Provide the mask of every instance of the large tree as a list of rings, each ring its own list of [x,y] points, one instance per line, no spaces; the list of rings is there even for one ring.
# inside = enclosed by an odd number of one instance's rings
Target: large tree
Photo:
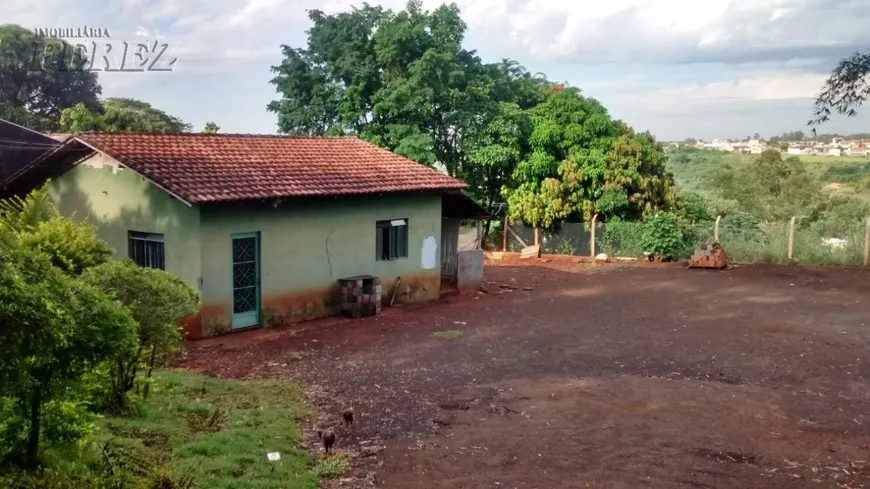
[[[269,110],[277,114],[279,131],[292,134],[354,134],[422,163],[443,166],[447,173],[467,180],[475,197],[488,204],[499,199],[500,188],[508,182],[515,166],[525,154],[528,128],[526,110],[541,101],[545,82],[510,60],[491,64],[483,64],[475,53],[462,47],[465,26],[455,5],[443,5],[431,12],[423,11],[419,1],[411,1],[404,11],[395,12],[368,5],[332,16],[316,10],[309,13],[313,24],[308,33],[306,49],[283,46],[284,60],[272,69],[276,76],[272,81],[281,97],[269,105]]]
[[[419,1],[411,1],[405,11],[394,12],[368,5],[332,16],[315,9],[308,14],[314,25],[310,28],[307,50],[283,46],[285,58],[280,65],[273,67],[276,77],[271,81],[283,98],[270,104],[267,109],[278,114],[278,126],[282,132],[294,134],[355,134],[422,163],[444,165],[451,175],[458,174],[462,163],[460,146],[461,131],[467,124],[469,100],[468,84],[480,69],[480,59],[461,47],[465,26],[455,5],[443,6],[431,12],[423,11]]]
[[[80,103],[94,110],[98,105],[98,96],[101,92],[96,73],[85,70],[85,58],[68,43],[62,40],[37,36],[31,31],[16,25],[0,25],[0,117],[36,130],[52,130],[57,128],[61,111]]]
[[[511,216],[534,226],[548,228],[563,220],[577,218],[588,220],[597,212],[616,213],[619,218],[639,218],[673,206],[675,202],[674,182],[664,165],[666,158],[662,147],[649,132],[637,134],[627,124],[613,120],[601,104],[594,99],[582,96],[576,88],[553,85],[546,100],[531,110],[530,154],[517,166],[514,175],[514,186],[505,188]]]
[[[116,132],[156,132],[173,133],[190,131],[192,126],[181,119],[153,107],[148,103],[132,99],[122,98],[109,98],[96,110],[91,110],[82,103],[63,111],[60,118],[60,127],[62,131],[69,132],[97,131]]]
[[[281,97],[268,106],[278,117],[279,131],[294,134],[354,134],[422,163],[443,167],[447,174],[465,179],[470,185],[470,193],[487,206],[509,196],[512,215],[530,223],[550,225],[556,220],[589,213],[607,189],[607,211],[639,216],[672,204],[671,179],[664,173],[662,149],[649,134],[636,134],[628,127],[613,121],[600,104],[558,84],[549,96],[550,83],[509,60],[487,64],[462,45],[466,27],[454,3],[426,12],[416,0],[399,13],[368,5],[332,16],[313,10],[306,49],[283,46],[284,61],[272,69],[276,75],[272,81]]]

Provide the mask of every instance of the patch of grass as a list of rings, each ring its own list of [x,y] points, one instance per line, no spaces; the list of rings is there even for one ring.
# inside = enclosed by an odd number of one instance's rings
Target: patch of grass
[[[430,336],[433,338],[445,340],[452,340],[462,338],[464,334],[461,330],[445,330],[441,331],[433,332]]]
[[[95,488],[115,489],[138,488],[188,488],[230,489],[289,488],[316,489],[320,474],[335,474],[341,466],[338,461],[315,465],[311,455],[297,447],[298,436],[296,421],[309,414],[300,390],[295,384],[277,381],[240,381],[212,379],[182,371],[161,371],[156,373],[150,397],[135,416],[106,416],[98,421],[95,435],[86,443],[73,447],[47,450],[43,457],[46,469],[36,472],[0,471],[0,487],[60,489]],[[267,452],[280,452],[280,461],[270,462],[266,456]]]
[[[312,470],[310,456],[297,448],[296,421],[308,413],[302,393],[294,384],[277,381],[237,381],[212,379],[180,371],[165,371],[158,373],[152,398],[143,406],[139,417],[105,419],[102,424],[105,429],[102,441],[110,446],[118,444],[132,444],[146,455],[169,458],[168,468],[174,473],[192,475],[199,488],[317,487],[317,477]],[[266,452],[281,452],[281,461],[269,462],[266,458]],[[155,432],[167,436],[168,443],[153,442]],[[144,437],[138,434],[143,432],[150,434]]]
[[[348,466],[349,462],[346,456],[341,454],[331,454],[331,455],[320,458],[317,462],[313,470],[318,477],[322,479],[330,479],[339,477],[344,473]]]

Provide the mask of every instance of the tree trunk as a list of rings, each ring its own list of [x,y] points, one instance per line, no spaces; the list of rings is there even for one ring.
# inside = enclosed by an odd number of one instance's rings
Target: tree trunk
[[[114,408],[120,411],[126,406],[125,397],[127,391],[126,386],[127,383],[126,378],[126,369],[123,361],[119,359],[117,361],[117,383],[113,382],[114,385],[113,392],[115,399],[115,404]]]
[[[156,346],[152,345],[152,348],[149,360],[148,367],[145,378],[146,378],[146,383],[144,384],[143,393],[143,397],[147,400],[149,393],[150,384],[147,380],[151,378],[155,362],[156,356]]]
[[[31,395],[30,412],[30,427],[27,451],[27,458],[32,461],[35,460],[38,453],[39,446],[40,424],[42,397],[42,393],[40,388],[36,388]]]
[[[126,394],[135,387],[135,383],[139,361],[144,347],[140,345],[135,356],[131,359],[129,363],[125,363],[123,359],[116,359],[116,369],[117,383],[113,383],[113,393],[116,405],[115,408],[121,410],[126,407]]]
[[[487,237],[488,237],[490,232],[491,222],[489,219],[486,219],[484,223],[484,227],[483,234],[481,238],[481,249],[486,249],[487,241],[486,243]]]

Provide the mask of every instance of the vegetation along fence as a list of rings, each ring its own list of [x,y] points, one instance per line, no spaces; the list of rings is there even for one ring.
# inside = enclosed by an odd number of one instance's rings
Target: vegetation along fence
[[[796,216],[793,221],[760,223],[738,217],[719,217],[718,230],[715,220],[696,223],[681,223],[681,246],[674,259],[687,259],[695,250],[718,241],[733,261],[740,263],[767,263],[780,264],[797,263],[813,265],[854,266],[868,265],[868,253],[870,249],[870,219],[858,221],[846,226],[839,226],[835,232],[822,226],[801,223],[802,219]],[[649,225],[639,221],[599,222],[595,224],[595,248],[592,250],[592,231],[589,224],[581,222],[563,223],[555,229],[538,231],[541,254],[559,254],[581,256],[591,256],[594,252],[623,257],[642,257],[644,253],[644,236]],[[521,223],[511,223],[510,227],[527,244],[535,243],[534,229]],[[493,248],[501,249],[503,224],[499,223],[491,230],[489,242]],[[507,251],[519,252],[524,246],[509,233]]]

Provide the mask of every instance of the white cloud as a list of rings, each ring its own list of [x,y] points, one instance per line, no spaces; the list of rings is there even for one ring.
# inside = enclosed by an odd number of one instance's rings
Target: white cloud
[[[785,100],[804,100],[808,107],[811,100],[817,94],[825,79],[824,75],[808,73],[782,73],[776,72],[760,76],[708,83],[698,83],[686,84],[639,93],[627,94],[623,100],[643,110],[666,113],[696,113],[700,109],[712,110],[726,108],[729,104]]]
[[[835,59],[870,44],[866,26],[870,16],[870,0],[456,0],[469,27],[466,45],[490,60],[511,56],[535,70],[542,65],[560,66],[555,78],[595,88],[594,96],[654,122],[653,114],[684,119],[687,128],[692,128],[691,110],[725,111],[736,106],[749,107],[753,104],[796,101],[794,107],[804,107],[822,84],[822,72],[834,66]],[[274,93],[268,83],[270,66],[281,61],[280,44],[304,46],[308,9],[319,8],[332,14],[363,3],[357,0],[3,0],[3,22],[19,23],[27,27],[65,27],[86,25],[109,28],[116,40],[160,39],[170,44],[171,54],[179,58],[176,71],[170,74],[102,74],[105,95],[157,94],[159,100],[172,100],[165,90],[179,90],[178,106],[193,107],[192,97],[202,97],[202,104],[211,108],[210,92],[231,80],[262,89],[248,115],[238,110],[206,119],[233,119],[245,133],[244,120],[263,122],[263,106]],[[604,65],[617,66],[621,73],[613,77],[595,77],[589,69]],[[370,1],[392,9],[403,9],[406,0]],[[424,0],[424,7],[433,8],[442,3],[438,0]],[[212,109],[197,109],[197,113],[224,110],[218,104]],[[668,73],[671,66],[679,75]]]
[[[672,62],[764,60],[780,60],[839,49],[848,49],[867,42],[866,23],[870,16],[870,3],[859,0],[674,0],[611,0],[604,2],[568,2],[555,0],[459,0],[475,38],[482,40],[498,38],[504,54],[518,47],[537,58],[586,62],[630,62],[649,61]],[[511,42],[504,46],[505,33]]]
[[[241,26],[251,26],[258,16],[265,14],[267,15],[280,5],[280,0],[246,0],[245,6],[234,14],[230,20],[229,24],[234,27]]]
[[[859,0],[622,0],[595,1],[531,0],[457,0],[469,29],[469,45],[492,58],[508,57],[544,61],[645,63],[696,62],[779,62],[784,60],[839,57],[870,41],[865,25],[870,18],[870,2]],[[303,39],[308,9],[320,8],[329,13],[344,11],[363,2],[355,0],[109,0],[39,0],[8,0],[8,20],[28,26],[99,24],[110,28],[116,37],[141,33],[161,33],[193,57],[219,58],[232,50],[258,50],[288,42]],[[390,8],[403,8],[405,0],[386,0],[379,3]],[[424,6],[430,9],[440,4],[440,0],[424,0]]]

